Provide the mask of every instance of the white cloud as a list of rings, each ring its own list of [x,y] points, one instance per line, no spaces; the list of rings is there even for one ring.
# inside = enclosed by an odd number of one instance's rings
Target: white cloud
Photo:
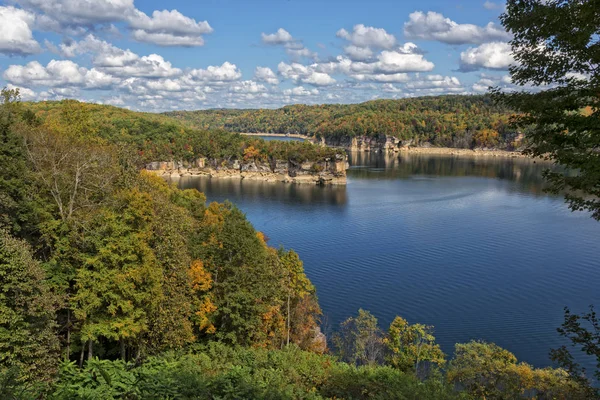
[[[373,56],[373,52],[370,48],[366,47],[359,47],[354,45],[344,46],[345,55],[346,53],[350,59],[357,61],[363,61],[368,59]]]
[[[317,86],[324,86],[331,85],[337,81],[324,71],[317,71],[318,65],[316,64],[310,66],[306,66],[298,63],[294,63],[288,64],[281,61],[278,66],[278,71],[284,78],[293,80],[295,82],[305,83]]]
[[[134,30],[132,33],[132,37],[139,42],[152,43],[161,46],[172,46],[191,47],[204,45],[204,39],[199,36],[179,36],[168,33],[151,33],[144,30]]]
[[[189,76],[194,80],[217,83],[237,80],[241,78],[242,74],[235,64],[229,62],[225,62],[220,66],[210,66],[205,69],[195,69],[189,72]]]
[[[280,45],[288,43],[295,41],[294,40],[291,34],[283,28],[279,28],[276,33],[270,34],[261,33],[261,36],[263,43],[273,45]]]
[[[353,31],[350,33],[344,29],[341,29],[335,34],[339,37],[347,40],[357,47],[369,47],[387,49],[393,48],[396,43],[396,38],[391,34],[387,33],[384,29],[380,28],[369,27],[362,24],[358,24],[353,27]]]
[[[470,48],[463,52],[461,52],[460,59],[460,68],[464,71],[473,71],[481,68],[507,70],[509,65],[515,62],[512,54],[511,47],[508,43],[500,42],[493,42],[491,43],[486,43],[474,48]]]
[[[415,79],[410,81],[406,83],[406,88],[415,90],[430,89],[443,89],[446,91],[463,91],[464,89],[458,78],[454,77],[445,76],[439,75],[428,75],[422,79]]]
[[[13,0],[24,8],[42,14],[36,19],[36,24],[39,29],[71,35],[81,35],[91,31],[107,30],[113,32],[116,28],[113,23],[123,21],[132,32],[132,38],[137,41],[155,44],[161,46],[180,46],[187,47],[204,45],[203,35],[214,31],[207,21],[197,21],[192,18],[185,16],[176,10],[155,10],[150,16],[135,8],[133,0]]]
[[[276,85],[279,84],[279,80],[276,75],[270,68],[266,67],[257,66],[255,70],[255,74],[254,76],[256,80],[268,83],[272,85]]]
[[[384,51],[377,57],[379,61],[376,65],[377,69],[386,72],[394,73],[401,72],[407,72],[430,71],[434,68],[434,64],[432,62],[425,60],[422,54],[407,53],[402,50],[396,51]]]
[[[84,40],[61,44],[59,47],[60,54],[66,57],[74,57],[80,54],[92,54],[92,64],[99,70],[111,75],[122,77],[144,77],[151,78],[172,77],[177,76],[182,74],[182,70],[174,67],[160,55],[156,54],[141,57],[130,50],[123,50],[105,41],[101,40],[90,34]]]
[[[306,89],[302,86],[298,86],[291,89],[285,89],[283,92],[284,95],[289,96],[305,96],[318,95],[319,91],[316,89]]]
[[[123,21],[135,8],[133,4],[133,0],[14,0],[24,8],[35,10],[44,14],[48,20],[48,24],[52,20],[56,22],[60,25],[69,26],[81,25],[90,27],[96,24],[108,23],[115,21]]]
[[[16,86],[10,83],[5,86],[9,90],[13,90],[18,89],[19,91],[20,96],[23,101],[28,101],[35,100],[36,96],[36,93],[32,90],[28,88]]]
[[[231,87],[231,91],[238,93],[260,93],[268,91],[265,86],[254,81],[248,80],[246,81],[242,81],[235,84]]]
[[[119,81],[117,79],[93,68],[89,70],[69,60],[51,60],[46,67],[42,66],[39,62],[33,61],[23,66],[19,65],[11,65],[3,74],[4,79],[13,84],[26,86],[73,87],[82,87],[88,89],[96,89],[107,88]]]
[[[0,6],[0,52],[9,55],[21,55],[21,56],[38,53],[41,51],[40,45],[33,37],[31,28],[35,20],[35,15],[29,12],[11,7],[4,7]]]
[[[202,46],[204,41],[201,35],[214,32],[212,28],[207,21],[201,21],[197,22],[193,19],[185,16],[176,10],[165,10],[161,11],[155,10],[151,17],[136,9],[128,19],[129,27],[133,30],[132,35],[135,40],[143,42],[153,43],[162,46],[181,46],[185,47]]]
[[[450,44],[468,44],[466,43],[478,44],[492,41],[505,40],[510,39],[510,34],[505,31],[502,27],[491,22],[483,27],[471,24],[459,24],[445,17],[439,13],[430,11],[426,14],[420,11],[416,11],[409,15],[409,21],[404,24],[404,32],[406,37],[427,40],[435,40]]]
[[[276,33],[269,34],[261,33],[262,42],[268,45],[283,46],[288,54],[294,59],[309,58],[316,58],[317,54],[308,49],[302,44],[300,40],[293,38],[291,34],[283,28],[279,28]]]

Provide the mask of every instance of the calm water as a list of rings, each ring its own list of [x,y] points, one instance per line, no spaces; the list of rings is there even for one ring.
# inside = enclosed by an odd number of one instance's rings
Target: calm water
[[[430,156],[386,156],[361,153],[352,157],[347,187],[325,187],[197,178],[181,179],[180,187],[194,187],[206,194],[209,200],[231,200],[243,210],[256,228],[269,236],[272,247],[282,245],[297,250],[304,262],[306,272],[317,288],[320,302],[326,316],[325,326],[331,328],[361,308],[368,309],[378,318],[385,329],[397,314],[411,321],[434,325],[436,336],[446,352],[451,354],[454,343],[477,339],[493,341],[515,353],[519,359],[541,366],[549,365],[548,350],[562,343],[555,330],[560,325],[564,305],[583,312],[590,303],[600,304],[600,262],[598,257],[600,225],[583,213],[571,213],[560,198],[543,195],[541,173],[543,167],[528,160],[514,159],[476,159]]]

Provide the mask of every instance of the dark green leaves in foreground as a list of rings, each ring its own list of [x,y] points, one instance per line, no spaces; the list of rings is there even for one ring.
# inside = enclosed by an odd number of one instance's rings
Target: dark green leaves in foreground
[[[515,62],[509,70],[513,81],[527,90],[514,93],[494,92],[496,99],[519,113],[511,122],[515,128],[529,131],[526,137],[527,154],[552,160],[557,164],[564,167],[564,172],[546,172],[545,176],[551,185],[550,190],[555,193],[566,192],[565,198],[572,210],[589,210],[594,218],[600,221],[600,0],[564,1],[508,0],[506,12],[501,16],[502,25],[514,35],[511,44]]]

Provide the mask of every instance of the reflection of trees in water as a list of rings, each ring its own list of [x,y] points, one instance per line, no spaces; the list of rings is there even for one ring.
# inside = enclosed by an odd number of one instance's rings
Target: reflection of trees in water
[[[348,172],[348,177],[362,179],[407,179],[415,175],[433,176],[480,177],[504,180],[517,183],[513,189],[521,192],[525,192],[536,195],[547,195],[544,191],[544,180],[541,173],[552,164],[524,158],[486,157],[477,157],[442,155],[410,154],[351,152],[349,156],[351,168]]]
[[[230,200],[235,203],[236,199],[253,200],[275,199],[292,205],[296,204],[301,205],[318,203],[339,206],[347,203],[346,186],[342,185],[319,186],[310,184],[297,184],[231,179],[212,179],[208,177],[182,177],[173,181],[182,189],[194,188],[206,194],[209,200],[217,197]]]

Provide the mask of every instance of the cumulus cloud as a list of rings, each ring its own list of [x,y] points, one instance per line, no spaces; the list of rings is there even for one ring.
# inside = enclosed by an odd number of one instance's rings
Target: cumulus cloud
[[[471,24],[459,24],[445,17],[439,13],[430,11],[426,13],[419,11],[409,14],[409,21],[404,24],[404,33],[407,37],[426,40],[435,40],[450,44],[478,44],[493,41],[508,40],[511,36],[502,27],[491,22],[483,27]]]
[[[202,46],[204,42],[202,35],[213,32],[212,28],[207,21],[197,21],[180,13],[176,10],[156,10],[149,16],[135,7],[132,0],[13,0],[24,8],[41,14],[35,22],[39,29],[71,35],[80,35],[90,31],[96,31],[102,29],[115,30],[114,22],[123,22],[132,32],[132,38],[137,41],[155,44],[161,46],[181,46],[185,47]]]
[[[317,65],[306,66],[298,63],[294,63],[288,64],[284,62],[280,62],[278,66],[278,71],[284,78],[293,80],[294,82],[299,83],[298,82],[310,84],[316,86],[324,86],[331,85],[337,81],[327,73],[322,71],[317,71]]]
[[[515,62],[512,54],[511,47],[508,43],[502,42],[493,42],[491,43],[486,43],[474,48],[470,48],[463,52],[461,52],[460,59],[460,69],[463,71],[473,71],[482,68],[504,70],[508,69],[509,65]]]
[[[134,10],[131,17],[128,20],[129,26],[132,31],[132,37],[138,41],[152,43],[162,46],[181,46],[185,47],[202,46],[204,41],[201,35],[205,34],[212,33],[213,29],[207,21],[197,21],[182,14],[176,10],[165,10],[161,11],[155,10],[151,17],[138,10]]]
[[[319,91],[316,89],[310,89],[312,90],[307,89],[302,86],[298,86],[291,89],[285,89],[283,92],[284,95],[289,96],[305,96],[318,95]]]
[[[156,54],[141,57],[129,49],[125,50],[119,48],[90,34],[84,39],[78,42],[74,41],[61,44],[58,49],[60,54],[66,57],[73,57],[80,54],[92,54],[92,64],[99,70],[109,74],[121,77],[144,77],[151,78],[172,77],[177,76],[182,74],[182,70],[174,67],[160,55]]]
[[[51,60],[45,67],[35,60],[25,65],[11,65],[3,74],[4,79],[12,84],[26,86],[72,87],[74,86],[89,89],[97,89],[108,88],[119,80],[93,68],[89,70],[69,60]]]
[[[5,86],[9,90],[18,90],[21,98],[22,100],[27,101],[35,100],[36,96],[36,93],[32,90],[28,88],[16,86],[10,83]]]
[[[305,47],[301,42],[301,41],[293,37],[289,32],[282,28],[278,28],[277,32],[271,34],[261,33],[261,39],[264,44],[278,46],[283,46],[288,54],[294,59],[307,58],[316,58],[316,54]]]
[[[273,45],[282,45],[288,43],[295,41],[294,40],[291,34],[283,28],[279,28],[276,33],[269,34],[261,33],[262,42],[266,44]]]
[[[132,0],[14,0],[24,8],[34,10],[43,13],[48,19],[47,23],[49,24],[53,21],[59,24],[55,26],[73,26],[77,25],[90,27],[97,24],[108,23],[115,21],[123,21],[135,8]]]
[[[359,47],[354,45],[344,46],[344,52],[350,59],[358,61],[363,61],[369,59],[373,56],[373,52],[370,48],[366,47]]]
[[[445,91],[455,92],[460,91],[464,91],[464,88],[457,77],[453,77],[438,75],[428,75],[424,77],[425,78],[412,80],[406,83],[406,88],[415,90],[430,89],[442,89]]]
[[[33,37],[31,28],[34,24],[35,20],[35,15],[26,11],[12,7],[4,7],[0,6],[0,53],[11,55],[18,55],[23,56],[40,52],[41,48],[39,44]]]
[[[266,92],[267,88],[263,85],[251,80],[245,80],[247,81],[242,81],[235,84],[231,87],[231,91],[238,93],[259,93]]]
[[[335,34],[339,37],[350,41],[353,46],[365,48],[365,47],[369,47],[385,49],[391,49],[396,43],[396,39],[393,35],[386,32],[385,29],[379,28],[369,27],[362,24],[358,24],[353,27],[353,29],[351,33],[342,28]]]
[[[194,80],[212,83],[226,82],[241,79],[242,74],[236,65],[229,62],[225,62],[220,66],[210,66],[205,69],[195,69],[189,72],[189,77]]]
[[[504,8],[504,6],[500,4],[495,3],[490,1],[485,1],[483,5],[484,8],[488,10],[498,10]]]
[[[279,80],[276,75],[270,68],[266,67],[257,66],[255,70],[255,73],[254,78],[258,81],[264,82],[268,83],[272,85],[276,85],[279,84]]]

